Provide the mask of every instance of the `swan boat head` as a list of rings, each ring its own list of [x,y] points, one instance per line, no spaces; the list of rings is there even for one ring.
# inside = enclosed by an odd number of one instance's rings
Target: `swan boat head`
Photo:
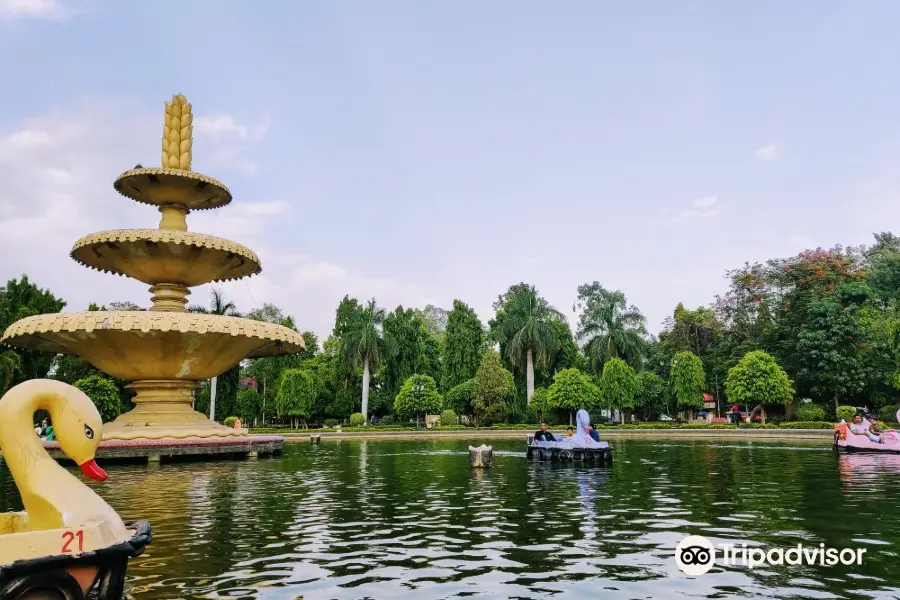
[[[49,454],[34,432],[33,419],[36,410],[45,410],[50,414],[60,449],[77,464],[84,475],[95,481],[105,481],[107,474],[96,462],[96,454],[101,441],[103,424],[98,410],[88,396],[73,386],[55,380],[29,380],[10,389],[0,400],[0,451],[20,493],[25,511],[17,513],[0,513],[0,565],[22,560],[62,554],[79,554],[122,543],[130,539],[133,534],[112,507],[78,477],[58,464]]]

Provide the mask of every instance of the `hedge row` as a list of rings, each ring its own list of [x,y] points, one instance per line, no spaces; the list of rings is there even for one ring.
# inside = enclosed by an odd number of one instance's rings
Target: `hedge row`
[[[727,424],[709,424],[657,422],[598,426],[598,430],[602,431],[625,430],[676,430],[680,429],[701,430],[756,429],[814,429],[831,430],[834,426],[832,422],[818,421],[797,421],[776,424],[744,423],[739,425]],[[501,424],[488,427],[468,427],[460,425],[434,427],[434,431],[458,431],[462,430],[485,431],[515,430],[534,431],[540,426],[536,424]],[[345,432],[418,431],[414,425],[405,426],[399,425],[381,426],[375,426],[344,427],[340,430]],[[334,431],[334,428],[298,429],[281,429],[253,428],[251,433],[312,433],[328,431]],[[548,428],[552,431],[564,431],[567,426],[557,426]]]

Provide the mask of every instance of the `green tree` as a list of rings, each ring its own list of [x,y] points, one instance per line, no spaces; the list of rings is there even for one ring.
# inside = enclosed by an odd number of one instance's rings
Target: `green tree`
[[[259,397],[259,415],[262,419],[267,415],[277,414],[277,395],[283,373],[287,370],[305,367],[309,361],[304,361],[298,353],[277,356],[260,358],[250,360],[247,366],[242,371],[242,376],[255,378],[257,385],[257,393]],[[242,404],[239,399],[238,404]]]
[[[416,309],[416,314],[421,317],[426,326],[428,333],[437,340],[442,340],[448,325],[449,314],[445,309],[429,304],[422,310]]]
[[[448,391],[444,397],[444,406],[455,411],[457,414],[466,415],[472,415],[474,412],[473,405],[476,388],[476,379],[474,377],[466,381],[455,386]]]
[[[66,302],[56,297],[48,290],[39,288],[24,275],[19,280],[13,279],[8,281],[0,297],[0,334],[13,323],[21,319],[35,315],[60,312],[66,306]],[[53,365],[54,355],[49,353],[29,350],[13,349],[18,358],[14,367],[12,380],[8,385],[10,387],[26,380],[47,377]],[[6,359],[10,361],[6,367],[12,366],[12,359]]]
[[[394,401],[394,411],[400,417],[406,419],[415,418],[418,426],[419,416],[430,414],[440,414],[443,400],[437,389],[436,383],[431,376],[415,374],[407,379],[403,384],[400,391]]]
[[[753,351],[748,353],[739,361],[737,365],[729,370],[725,384],[725,389],[729,402],[754,405],[761,404],[785,404],[791,401],[794,395],[793,383],[785,372],[776,362],[772,356],[763,351]]]
[[[861,308],[871,297],[871,290],[863,283],[842,284],[833,296],[812,302],[807,309],[808,320],[802,327],[796,346],[801,367],[800,374],[811,383],[811,388],[814,392],[832,397],[836,409],[842,396],[861,391],[869,378],[865,360],[866,332],[861,323]]]
[[[510,402],[513,398],[515,393],[515,385],[512,373],[503,368],[499,355],[494,350],[489,350],[484,353],[475,378],[475,392],[473,402],[473,406],[476,418],[481,425],[489,425],[499,422],[506,416]]]
[[[553,384],[548,389],[547,403],[549,407],[560,410],[570,411],[570,423],[572,411],[577,411],[581,409],[590,410],[598,406],[600,401],[600,391],[587,375],[577,369],[572,368],[562,370],[555,375]]]
[[[75,382],[74,386],[80,390],[91,399],[99,411],[104,422],[108,422],[118,417],[121,411],[119,392],[114,382],[109,378],[98,375],[91,375]]]
[[[237,400],[238,383],[240,378],[240,364],[232,367],[224,373],[213,377],[210,383],[211,389],[215,390],[215,395],[210,397],[210,419],[215,420],[217,401],[220,407],[220,413],[229,416],[228,412],[233,408]],[[227,300],[222,289],[213,288],[211,294],[210,308],[198,305],[194,305],[187,307],[190,312],[224,316],[242,317],[234,303]]]
[[[355,370],[362,366],[363,370],[362,381],[362,411],[368,424],[368,402],[370,378],[372,373],[378,371],[387,357],[394,353],[394,348],[390,338],[385,339],[383,335],[383,328],[385,320],[385,311],[377,306],[373,297],[363,309],[352,316],[352,320],[348,323],[341,339],[342,363]]]
[[[399,306],[384,318],[383,329],[383,336],[395,351],[386,356],[381,374],[386,393],[391,397],[395,397],[406,380],[414,374],[426,374],[433,377],[439,376],[440,353],[437,340],[429,333],[424,321],[416,311]]]
[[[540,421],[543,422],[546,417],[545,415],[550,408],[549,401],[549,393],[547,388],[540,387],[535,389],[535,392],[530,407],[537,415]]]
[[[21,358],[16,352],[7,350],[0,353],[0,397],[11,387],[14,380],[16,371],[21,367]]]
[[[552,320],[556,319],[564,321],[565,317],[540,296],[534,286],[522,283],[511,287],[505,296],[500,298],[499,303],[494,305],[497,311],[492,328],[496,339],[507,353],[510,361],[517,369],[525,368],[527,389],[526,402],[530,403],[534,390],[535,377],[534,372],[535,363],[546,368],[559,348]]]
[[[314,378],[306,371],[302,369],[288,369],[282,375],[278,390],[276,402],[277,410],[280,417],[286,416],[291,417],[292,425],[296,428],[298,418],[305,421],[310,415],[317,393]]]
[[[702,360],[691,352],[679,352],[672,359],[670,370],[670,383],[673,395],[679,408],[691,410],[702,408],[702,395],[704,391],[704,372]]]
[[[107,306],[107,310],[112,311],[140,312],[145,310],[136,304],[132,302],[128,301],[112,301]]]
[[[652,371],[642,371],[637,374],[637,390],[635,396],[635,407],[640,408],[643,414],[643,417],[646,421],[656,414],[660,414],[665,410],[666,388],[666,383],[664,379]]]
[[[585,358],[576,344],[575,338],[568,323],[563,320],[552,318],[551,323],[556,334],[557,346],[557,351],[551,361],[551,369],[547,374],[545,383],[548,387],[552,382],[552,378],[558,371],[569,368],[576,368],[583,371],[588,367]]]
[[[256,390],[251,387],[242,387],[238,389],[236,406],[235,407],[235,416],[239,416],[244,424],[255,423],[261,414],[262,402],[262,397]]]
[[[599,373],[606,361],[615,358],[621,358],[634,367],[641,367],[647,341],[646,319],[636,307],[628,304],[624,292],[605,289],[600,283],[596,281],[592,283],[579,286],[576,307],[582,309],[576,337],[584,344],[584,352],[590,368]]]
[[[600,402],[603,406],[627,412],[633,409],[635,405],[635,398],[638,391],[638,380],[635,372],[629,364],[620,358],[609,358],[604,364],[600,381]]]
[[[442,390],[449,390],[474,378],[479,366],[482,353],[485,347],[485,334],[484,327],[474,310],[460,300],[454,300],[452,309],[447,316],[443,344],[442,378],[441,383]]]

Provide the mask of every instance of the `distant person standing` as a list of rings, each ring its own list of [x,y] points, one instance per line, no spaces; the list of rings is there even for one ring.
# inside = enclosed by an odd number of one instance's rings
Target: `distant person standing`
[[[740,408],[738,404],[732,405],[730,414],[732,423],[736,425],[740,423]]]

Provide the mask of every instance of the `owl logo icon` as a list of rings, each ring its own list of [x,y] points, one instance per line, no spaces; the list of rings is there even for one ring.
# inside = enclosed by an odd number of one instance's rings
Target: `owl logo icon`
[[[706,538],[701,536],[688,536],[681,541],[677,546],[675,550],[675,557],[677,566],[680,570],[688,575],[697,576],[707,573],[715,564],[715,550],[712,543]]]

